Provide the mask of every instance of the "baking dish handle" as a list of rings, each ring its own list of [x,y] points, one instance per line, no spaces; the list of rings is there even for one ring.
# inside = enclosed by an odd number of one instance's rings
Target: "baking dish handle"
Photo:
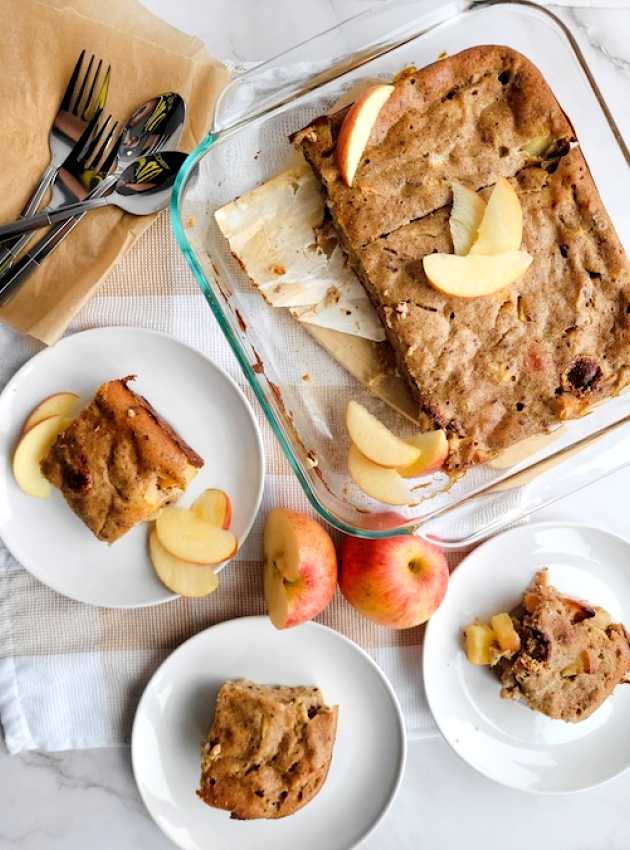
[[[299,96],[314,90],[339,77],[402,45],[432,27],[460,13],[472,5],[472,0],[401,0],[364,11],[262,63],[235,75],[219,96],[215,109],[213,134],[233,128],[291,102]]]

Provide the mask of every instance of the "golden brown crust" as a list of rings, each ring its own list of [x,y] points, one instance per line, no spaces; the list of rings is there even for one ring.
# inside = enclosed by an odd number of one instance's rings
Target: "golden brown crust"
[[[581,415],[592,403],[618,392],[630,379],[630,266],[578,148],[563,157],[552,175],[540,166],[524,169],[511,181],[519,194],[524,218],[524,247],[535,259],[526,276],[494,296],[466,300],[446,296],[429,285],[421,261],[427,253],[453,251],[448,224],[448,207],[400,229],[351,255],[352,262],[381,316],[399,364],[422,407],[451,435],[450,468],[459,468],[482,461],[523,438],[541,432],[559,419]]]
[[[324,705],[321,693],[317,688],[295,687],[272,687],[243,680],[224,684],[219,691],[213,723],[202,749],[202,768],[198,796],[210,806],[230,811],[233,818],[243,819],[284,817],[293,813],[310,801],[320,790],[326,778],[331,761],[336,731],[337,709]]]
[[[534,138],[574,140],[574,131],[538,69],[522,55],[508,47],[490,45],[471,48],[397,80],[394,92],[378,116],[351,188],[342,182],[335,160],[336,139],[347,108],[329,117],[322,116],[292,136],[321,180],[336,225],[346,247],[355,249],[451,202],[449,180],[464,180],[477,189],[495,183],[499,176],[510,176],[537,159],[524,148]]]
[[[155,510],[180,495],[187,488],[192,472],[204,466],[201,457],[184,442],[144,398],[130,390],[127,384],[134,375],[102,384],[87,408],[59,435],[41,464],[43,475],[60,490],[71,508],[100,540],[112,543],[137,523],[147,520]]]

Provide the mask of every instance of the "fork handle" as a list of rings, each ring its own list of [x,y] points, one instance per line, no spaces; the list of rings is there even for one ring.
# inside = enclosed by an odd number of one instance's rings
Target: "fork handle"
[[[102,206],[108,205],[110,201],[106,198],[89,198],[82,201],[65,205],[50,211],[28,217],[22,217],[11,223],[0,226],[0,242],[15,235],[39,229],[47,225],[54,225],[81,214],[82,212]]]
[[[31,216],[38,208],[46,192],[55,178],[59,166],[55,164],[51,163],[45,170],[41,176],[38,184],[26,205],[21,213],[22,217]],[[27,233],[18,238],[0,245],[0,274],[9,269],[25,244],[29,241],[30,236]]]

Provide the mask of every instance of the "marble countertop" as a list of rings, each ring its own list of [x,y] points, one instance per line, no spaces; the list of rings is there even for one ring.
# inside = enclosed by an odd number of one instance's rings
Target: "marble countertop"
[[[627,813],[630,773],[592,791],[564,797],[543,797],[512,792],[486,780],[460,761],[439,737],[411,743],[404,783],[390,813],[364,845],[369,850],[458,850],[463,845],[472,850],[508,846],[512,850],[557,847],[567,850],[626,850],[630,845],[630,826]],[[0,749],[0,850],[137,850],[143,848],[166,850],[173,847],[152,822],[136,792],[127,748],[58,753],[32,753],[11,757]],[[262,60],[380,0],[197,0],[144,0],[145,4],[173,24],[204,39],[215,55],[238,62]],[[630,10],[552,8],[572,29],[624,137],[630,141],[630,110],[627,105],[630,82]],[[540,519],[559,518],[587,521],[627,536],[627,495],[630,483],[630,471],[621,472],[544,512]]]

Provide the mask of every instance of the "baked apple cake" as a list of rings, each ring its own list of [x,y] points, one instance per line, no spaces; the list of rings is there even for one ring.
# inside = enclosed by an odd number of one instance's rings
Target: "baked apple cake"
[[[335,739],[338,708],[325,706],[320,690],[313,687],[279,687],[257,684],[247,680],[226,682],[220,689],[212,725],[202,749],[201,778],[197,794],[208,805],[230,811],[233,819],[274,818],[290,815],[305,805],[320,791],[328,773]]]
[[[501,698],[526,701],[530,708],[551,717],[569,722],[579,722],[590,716],[611,694],[617,685],[626,681],[630,670],[630,638],[623,625],[612,622],[610,615],[603,609],[564,595],[548,583],[547,570],[539,570],[524,594],[521,606],[513,614],[502,613],[492,618],[491,624],[473,623],[465,629],[467,656],[472,663],[492,665],[501,683]]]
[[[177,435],[170,425],[159,415],[146,399],[131,390],[128,385],[135,375],[101,384],[92,401],[83,411],[56,439],[41,463],[41,470],[46,479],[61,491],[68,505],[94,534],[100,540],[112,543],[138,523],[150,519],[158,509],[180,497],[204,463],[201,457]]]
[[[292,136],[319,180],[331,219],[349,260],[381,318],[400,370],[418,403],[418,419],[427,428],[444,428],[450,441],[447,468],[455,470],[485,461],[521,439],[545,431],[557,421],[582,415],[594,402],[617,394],[630,378],[630,267],[576,141],[573,128],[539,71],[523,56],[508,47],[480,45],[419,70],[407,69],[395,79],[372,123],[361,158],[349,177],[340,153],[348,107],[316,119]],[[508,179],[522,207],[521,277],[476,298],[466,294],[465,280],[458,281],[459,296],[439,289],[427,274],[427,257],[452,254],[455,246],[449,221],[456,184],[487,199],[491,188]],[[477,268],[487,262],[477,257]]]

